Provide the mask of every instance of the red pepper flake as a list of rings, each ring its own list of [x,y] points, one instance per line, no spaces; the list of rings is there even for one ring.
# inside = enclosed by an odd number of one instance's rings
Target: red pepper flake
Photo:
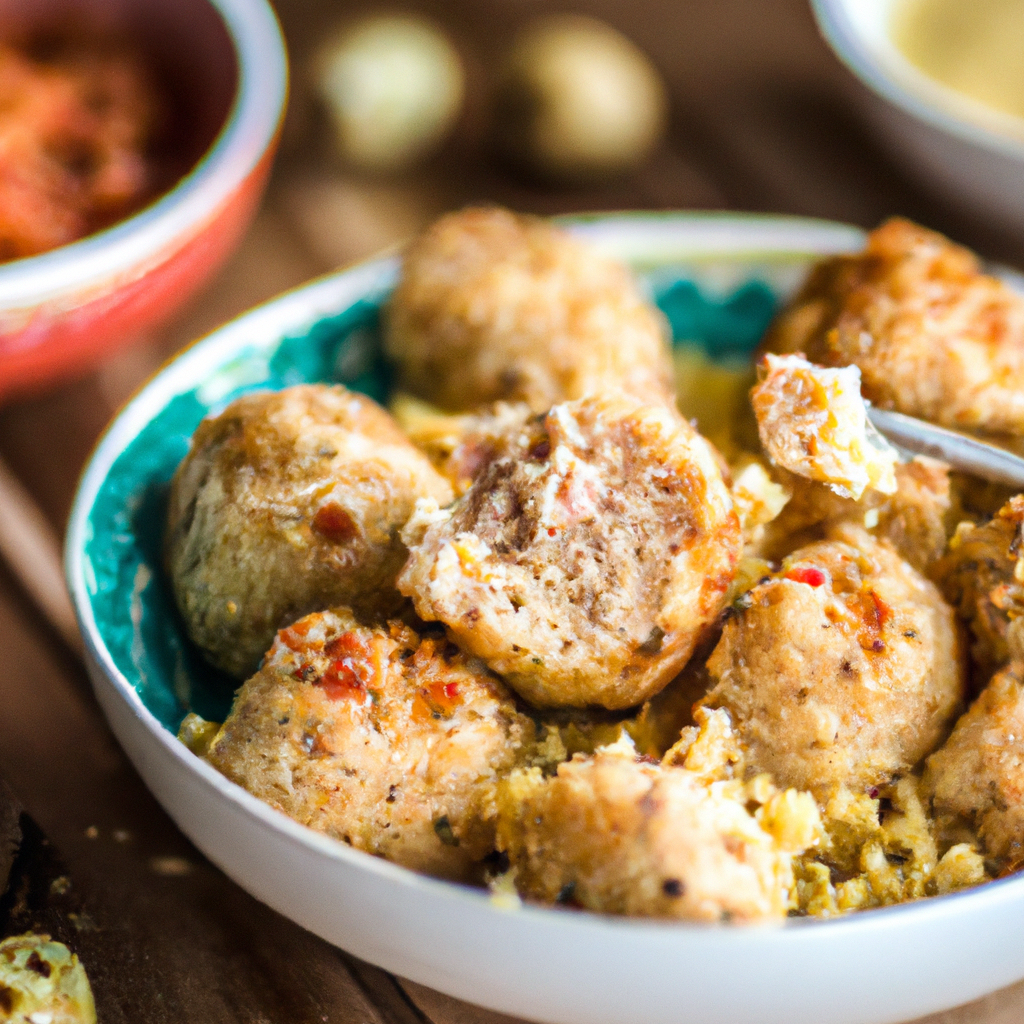
[[[555,537],[557,532],[556,527],[548,527],[547,532],[549,537]]]
[[[314,685],[318,686],[323,689],[327,697],[333,700],[349,699],[356,697],[362,699],[365,694],[365,687],[350,657],[332,662],[327,669]]]
[[[354,520],[347,510],[342,507],[339,503],[331,501],[321,506],[313,517],[312,528],[332,543],[343,543],[351,540],[358,535],[358,529]]]
[[[878,797],[879,791],[878,787],[872,787],[868,792],[869,797],[873,799]]]
[[[825,584],[827,580],[826,574],[821,570],[817,568],[809,566],[797,566],[790,570],[785,575],[786,579],[794,582],[801,583],[816,588]]]

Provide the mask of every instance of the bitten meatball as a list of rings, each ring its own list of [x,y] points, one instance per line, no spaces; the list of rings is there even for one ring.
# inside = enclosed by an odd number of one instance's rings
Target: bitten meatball
[[[706,667],[714,684],[704,702],[708,707],[728,709],[752,771],[769,772],[779,784],[827,794],[844,785],[857,792],[878,786],[909,769],[938,745],[960,709],[964,693],[964,669],[957,622],[935,586],[902,561],[889,546],[850,526],[833,530],[833,538],[798,550],[784,562],[781,570],[740,598]]]
[[[644,300],[628,270],[544,221],[498,209],[469,209],[440,218],[405,254],[401,278],[386,311],[385,342],[387,353],[398,364],[401,386],[449,411],[469,410],[494,400],[522,400],[540,413],[558,402],[617,387],[652,401],[672,402],[672,369],[665,324],[659,312]]]
[[[522,895],[547,902],[572,903],[599,912],[712,921],[727,919],[750,921],[783,917],[789,905],[793,879],[790,856],[748,811],[744,803],[701,783],[697,775],[683,768],[668,767],[639,758],[621,743],[561,764],[554,776],[545,779],[538,769],[516,772],[500,787],[498,845],[516,870],[515,883]]]
[[[451,488],[374,401],[338,386],[297,386],[274,393],[253,393],[231,403],[220,415],[202,421],[171,485],[165,555],[176,599],[190,636],[213,664],[241,679],[255,670],[278,628],[306,613],[343,602],[370,619],[395,612],[402,601],[393,584],[407,554],[398,534],[420,497],[430,497],[443,505],[452,499]]]
[[[928,759],[924,781],[926,790],[932,795],[935,815],[953,814],[967,819],[977,829],[988,856],[1001,860],[1010,871],[1024,865],[1024,687],[1024,663],[1017,660],[995,675],[968,711],[961,717],[945,745]]]
[[[209,747],[207,759],[226,776],[297,821],[358,848],[421,871],[456,879],[472,878],[476,863],[494,847],[494,785],[513,766],[533,737],[532,721],[517,712],[507,689],[478,662],[462,654],[442,636],[422,636],[398,622],[372,629],[359,627],[347,608],[307,616],[279,633],[261,670],[240,688],[230,715]]]
[[[709,444],[665,406],[645,406],[621,394],[562,404],[506,437],[502,451],[477,478],[469,491],[445,512],[421,507],[403,534],[412,552],[397,584],[424,619],[444,622],[455,641],[486,661],[524,697],[537,705],[631,707],[661,689],[684,666],[702,632],[720,611],[742,546],[738,519]]]
[[[832,369],[815,366],[799,356],[776,356],[768,353],[758,365],[759,380],[750,393],[763,447],[774,463],[802,477],[824,483],[841,496],[858,499],[870,488],[889,495],[897,490],[895,471],[899,455],[871,425],[860,391],[860,371],[855,367]]]
[[[983,681],[1010,659],[1008,636],[1011,624],[1024,614],[1024,560],[1021,556],[1024,539],[1024,494],[1013,497],[988,523],[978,526],[965,522],[960,525],[950,543],[948,552],[934,567],[933,574],[947,598],[969,624],[974,637],[972,653],[977,672]]]
[[[764,344],[771,352],[802,352],[813,362],[833,366],[857,365],[863,376],[863,395],[873,403],[945,425],[1016,434],[1024,433],[1024,299],[996,278],[983,274],[975,255],[938,234],[901,219],[891,219],[870,234],[863,253],[826,259],[813,270],[806,284],[771,328]]]

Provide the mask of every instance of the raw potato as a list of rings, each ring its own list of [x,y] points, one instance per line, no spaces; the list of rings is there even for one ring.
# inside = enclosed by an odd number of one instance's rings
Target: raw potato
[[[398,366],[401,387],[449,412],[470,411],[495,400],[525,401],[538,413],[563,400],[619,388],[650,401],[674,402],[667,325],[659,311],[645,300],[627,268],[596,253],[593,249],[546,221],[496,208],[471,208],[441,217],[406,250],[400,281],[385,311],[385,349]]]
[[[668,103],[664,83],[647,56],[633,43],[609,25],[588,17],[559,15],[536,19],[515,38],[498,84],[496,130],[499,144],[513,159],[548,177],[567,181],[611,177],[643,163],[660,140],[666,126]]]
[[[849,525],[834,529],[832,538],[796,551],[773,576],[740,598],[706,667],[714,684],[703,704],[728,710],[752,771],[769,773],[777,783],[826,795],[844,786],[861,793],[907,771],[937,747],[963,705],[965,674],[958,627],[953,614],[935,586],[902,561],[888,545]]]
[[[442,621],[458,644],[483,659],[526,699],[539,706],[601,705],[612,709],[634,706],[664,687],[682,667],[721,608],[741,551],[739,522],[709,443],[665,406],[646,406],[622,394],[565,403],[509,434],[503,449],[448,511],[422,505],[403,533],[412,554],[397,583],[424,619]]]
[[[770,352],[803,353],[813,362],[831,366],[858,365],[863,376],[863,396],[875,404],[952,427],[971,427],[986,431],[1024,434],[1024,298],[998,279],[982,273],[977,256],[942,236],[896,217],[872,232],[862,253],[825,259],[814,268],[800,293],[777,318],[763,344]]]
[[[307,616],[279,633],[262,669],[240,688],[230,715],[211,745],[206,757],[218,770],[291,818],[354,846],[417,870],[455,879],[472,879],[478,861],[493,849],[494,827],[493,791],[496,780],[516,766],[533,737],[533,722],[517,712],[508,690],[477,661],[466,657],[440,635],[419,635],[400,623],[376,629],[359,628],[347,608]]]
[[[373,618],[395,613],[402,601],[393,584],[407,554],[398,534],[419,497],[431,497],[443,505],[452,499],[451,488],[375,402],[340,386],[302,385],[271,393],[263,392],[242,396],[217,416],[202,421],[193,438],[192,449],[175,474],[169,503],[166,556],[175,597],[190,635],[211,663],[241,679],[255,670],[278,628],[309,612],[340,603],[352,605],[360,615]]]
[[[321,48],[315,60],[316,87],[331,116],[337,150],[348,163],[367,170],[392,171],[410,165],[436,147],[448,132],[459,114],[464,92],[464,74],[458,53],[441,29],[426,19],[405,15],[370,16],[349,27]]]

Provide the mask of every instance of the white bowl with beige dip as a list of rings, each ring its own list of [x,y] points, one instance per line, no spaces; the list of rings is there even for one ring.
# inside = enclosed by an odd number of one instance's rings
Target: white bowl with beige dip
[[[884,141],[932,191],[957,205],[1014,230],[1024,231],[1024,0],[810,0],[820,29],[841,60],[875,95],[865,108]]]

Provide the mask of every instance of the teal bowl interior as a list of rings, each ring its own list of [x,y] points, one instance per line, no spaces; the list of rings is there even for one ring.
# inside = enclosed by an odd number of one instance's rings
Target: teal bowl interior
[[[250,344],[238,343],[238,332],[284,303],[300,307],[303,292],[322,291],[331,279],[301,289],[206,338],[147,385],[108,430],[85,476],[72,521],[68,553],[69,573],[85,632],[164,727],[174,732],[188,710],[219,721],[229,709],[235,683],[206,664],[184,634],[162,565],[161,544],[169,482],[199,421],[244,392],[312,382],[341,383],[386,403],[393,379],[380,347],[380,312],[394,278],[393,259],[363,266],[380,270],[328,312]],[[670,322],[675,345],[699,345],[716,360],[746,360],[781,302],[798,283],[811,260],[831,248],[849,248],[857,232],[835,225],[782,219],[722,218],[717,224],[753,222],[763,236],[772,223],[804,228],[806,244],[775,248],[739,236],[733,252],[700,253],[692,241],[674,247],[670,238],[645,248],[644,235],[651,222],[634,216],[631,220],[597,217],[581,223],[581,230],[600,244],[602,224],[631,225],[624,238],[603,247],[628,259]],[[709,218],[678,216],[681,234],[688,224],[716,223]],[[663,231],[668,217],[655,220]]]

